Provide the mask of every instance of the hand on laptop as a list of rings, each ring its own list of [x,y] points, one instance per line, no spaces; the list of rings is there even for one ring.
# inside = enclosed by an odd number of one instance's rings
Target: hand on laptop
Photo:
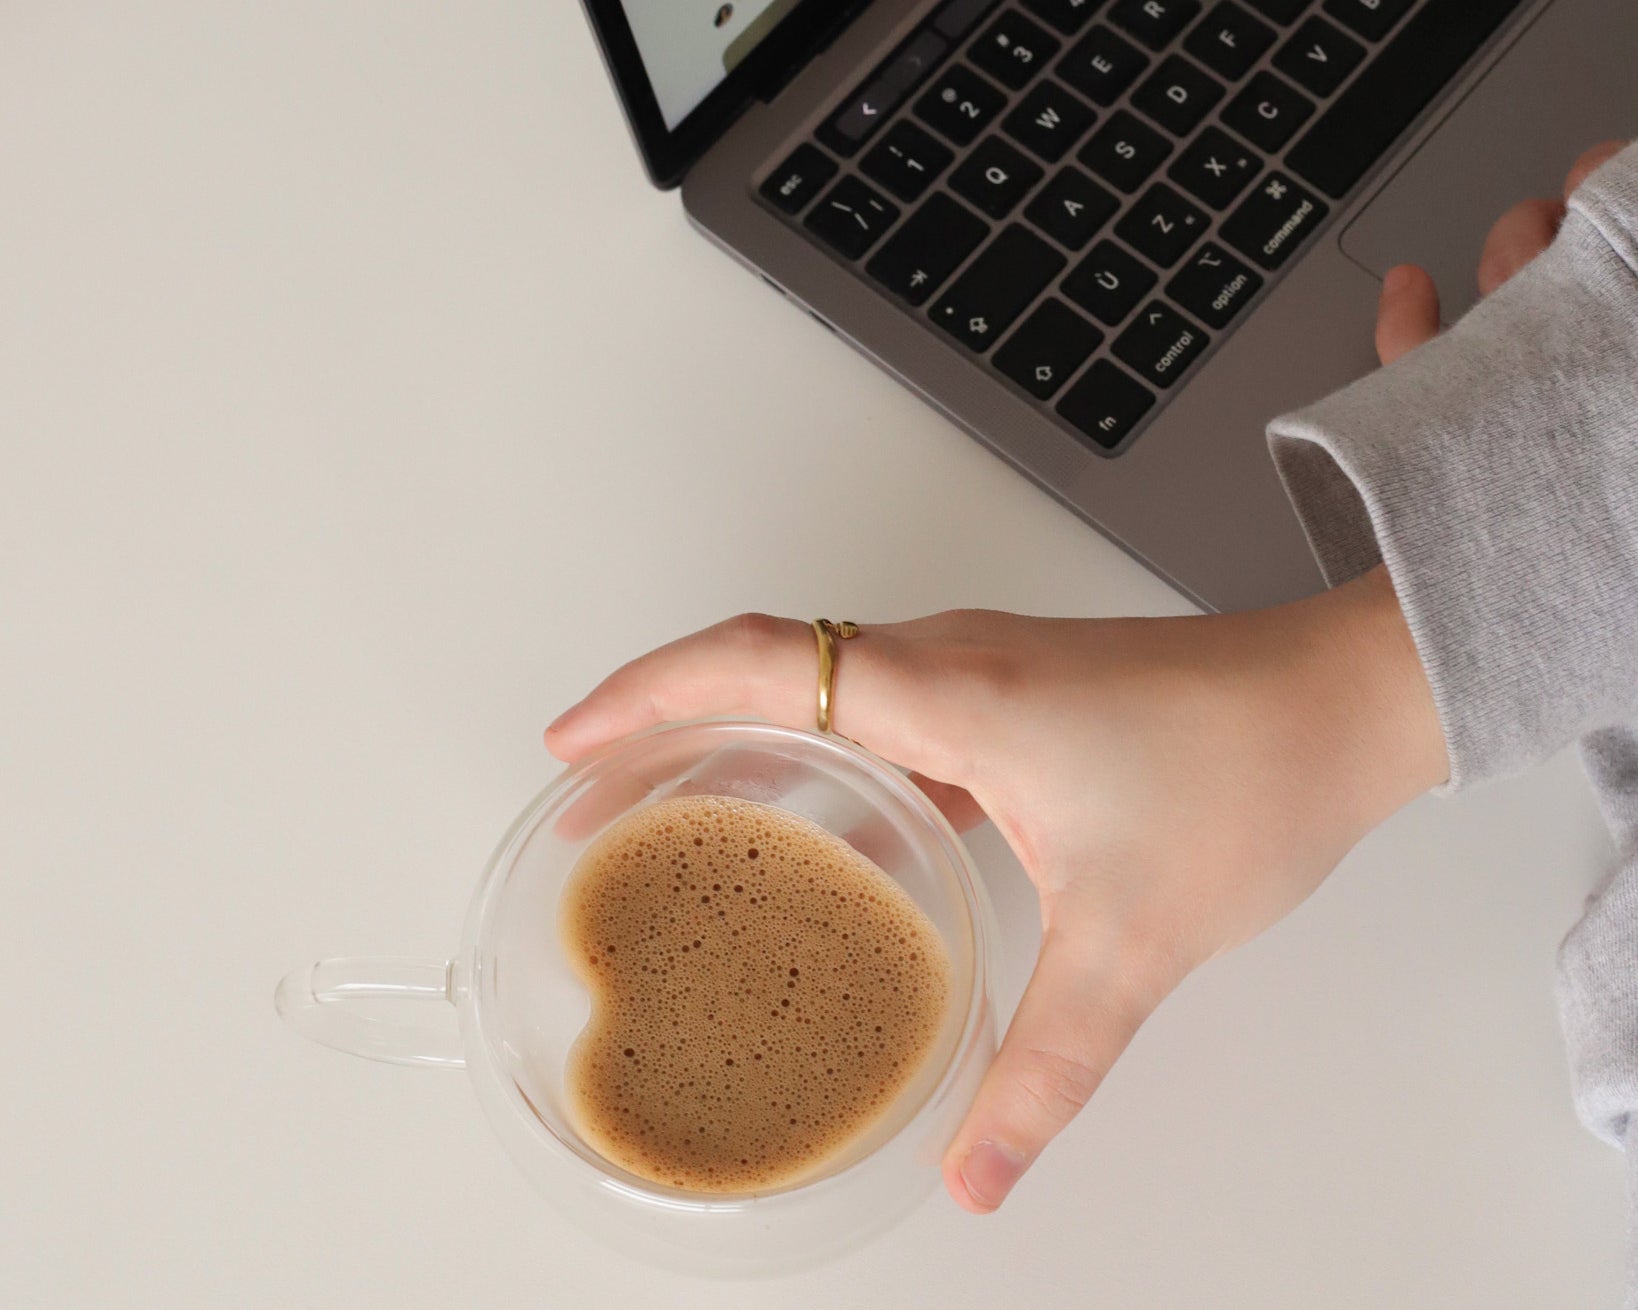
[[[1480,294],[1489,295],[1551,243],[1565,215],[1567,199],[1596,168],[1628,145],[1626,141],[1607,141],[1587,150],[1571,167],[1565,181],[1562,199],[1530,198],[1515,205],[1499,218],[1489,233],[1476,271]],[[1421,267],[1406,264],[1390,269],[1383,282],[1376,335],[1376,348],[1384,365],[1436,335],[1439,329],[1439,300],[1432,278]]]

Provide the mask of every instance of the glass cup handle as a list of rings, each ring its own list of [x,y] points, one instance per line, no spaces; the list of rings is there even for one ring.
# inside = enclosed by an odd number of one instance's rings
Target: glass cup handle
[[[437,962],[384,957],[329,959],[288,973],[275,988],[275,1008],[286,1023],[316,1042],[335,1049],[388,1063],[463,1068],[465,1060],[454,1008],[454,961]],[[426,1002],[443,1002],[436,1009]]]

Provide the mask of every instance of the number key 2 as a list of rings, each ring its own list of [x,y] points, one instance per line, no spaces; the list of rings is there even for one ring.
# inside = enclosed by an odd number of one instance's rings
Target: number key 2
[[[925,122],[955,144],[964,146],[972,142],[1006,102],[1006,96],[965,66],[956,64],[947,68],[915,105],[915,113]]]

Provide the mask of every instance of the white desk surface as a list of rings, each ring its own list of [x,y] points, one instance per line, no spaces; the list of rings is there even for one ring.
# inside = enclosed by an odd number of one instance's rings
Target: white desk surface
[[[642,177],[577,6],[569,3],[153,3],[140,6],[12,5],[0,17],[0,556],[0,1303],[8,1307],[996,1307],[1565,1307],[1617,1303],[1624,1219],[1620,1159],[1574,1122],[1551,994],[1554,950],[1609,853],[1572,760],[1451,803],[1421,802],[1368,840],[1309,904],[1267,936],[1202,971],[1152,1020],[1096,1099],[997,1216],[975,1220],[941,1199],[845,1262],[768,1287],[669,1279],[580,1243],[501,1155],[462,1076],[373,1065],[309,1045],[276,1022],[270,991],[286,968],[329,953],[447,954],[491,842],[555,769],[538,743],[541,725],[623,658],[742,608],[882,620],[962,604],[1070,615],[1176,611],[1176,596],[709,246]],[[1021,989],[1035,938],[1031,892],[992,834],[975,841],[1005,928],[1005,1003]]]

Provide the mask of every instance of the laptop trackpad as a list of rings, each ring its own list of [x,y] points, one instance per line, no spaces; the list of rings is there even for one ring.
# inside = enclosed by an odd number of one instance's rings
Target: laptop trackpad
[[[1638,95],[1634,95],[1634,69],[1638,69],[1638,5],[1608,0],[1558,0],[1537,19],[1341,237],[1344,252],[1379,276],[1402,261],[1420,264],[1430,270],[1439,288],[1445,322],[1455,321],[1476,299],[1475,269],[1489,227],[1509,206],[1529,196],[1559,197],[1569,164],[1587,148],[1607,139],[1638,137]]]

